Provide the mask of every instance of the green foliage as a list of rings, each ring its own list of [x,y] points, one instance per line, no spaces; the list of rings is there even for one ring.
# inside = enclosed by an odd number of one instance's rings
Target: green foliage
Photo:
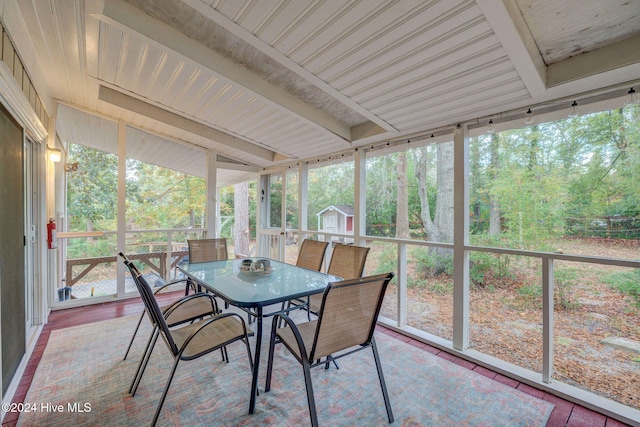
[[[573,288],[578,284],[579,276],[579,270],[573,269],[565,268],[554,271],[554,281],[555,299],[556,305],[566,310],[576,309],[579,307],[579,303],[574,300],[573,295]]]
[[[391,245],[385,245],[381,251],[375,251],[374,260],[376,267],[373,274],[384,274],[390,272],[396,272],[397,268],[397,252],[395,246]],[[391,283],[397,283],[397,275],[393,278]]]
[[[631,271],[619,272],[612,273],[603,279],[604,282],[608,284],[611,288],[631,297],[638,308],[640,308],[640,269],[636,269]]]
[[[415,261],[417,275],[422,278],[435,277],[442,275],[453,276],[453,258],[451,254],[437,252],[428,248],[419,247],[411,251],[411,256]]]
[[[94,239],[70,239],[67,249],[67,258],[72,259],[94,257],[101,257],[113,255],[115,251],[115,243],[103,238],[96,238]]]
[[[529,300],[537,301],[542,295],[542,287],[538,284],[529,284],[516,289],[517,294]]]
[[[68,159],[70,163],[78,163],[78,171],[67,173],[67,191],[69,196],[67,204],[70,214],[69,230],[74,231],[86,231],[102,221],[115,220],[117,212],[117,173],[118,169],[117,156],[111,154],[75,144],[69,144],[69,155]]]
[[[470,278],[472,285],[482,288],[496,286],[492,281],[506,278],[510,278],[513,276],[510,270],[510,258],[508,255],[483,252],[473,252],[470,256]]]

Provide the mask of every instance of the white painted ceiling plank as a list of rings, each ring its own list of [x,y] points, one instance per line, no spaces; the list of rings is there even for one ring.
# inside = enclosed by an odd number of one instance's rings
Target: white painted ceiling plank
[[[476,55],[470,49],[481,51],[493,46],[498,47],[498,42],[488,25],[472,25],[467,31],[457,34],[445,34],[448,40],[445,48],[442,43],[431,45],[418,46],[406,52],[398,52],[398,56],[394,62],[389,62],[389,57],[367,63],[358,70],[352,69],[349,74],[351,80],[341,85],[337,82],[333,83],[352,96],[360,96],[365,92],[380,87],[380,82],[398,79],[410,79],[412,74],[424,74],[430,70],[439,69],[444,62],[452,62],[454,58]]]
[[[263,53],[275,59],[276,61],[322,90],[331,96],[381,127],[389,131],[396,131],[392,126],[343,94],[308,70],[304,68],[270,45],[265,41],[257,37],[245,28],[241,27],[219,12],[211,8],[206,7],[198,0],[185,0],[183,1],[202,14],[251,45]]]
[[[274,152],[225,133],[158,107],[114,90],[105,86],[101,86],[99,95],[100,99],[111,104],[116,105],[128,110],[179,128],[190,131],[190,132],[236,148],[249,154],[268,160],[272,161],[275,155]]]
[[[105,0],[105,6],[102,14],[99,18],[124,30],[134,32],[163,47],[172,50],[175,54],[180,55],[199,65],[204,67],[241,86],[278,108],[282,108],[295,115],[318,126],[347,141],[351,138],[350,129],[345,125],[296,98],[285,91],[264,81],[245,68],[239,66],[227,58],[209,49],[170,27],[150,17],[138,9],[120,0]]]

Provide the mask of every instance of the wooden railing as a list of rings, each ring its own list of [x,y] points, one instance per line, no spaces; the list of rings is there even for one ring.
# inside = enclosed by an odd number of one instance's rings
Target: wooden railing
[[[126,256],[131,260],[137,260],[142,262],[151,268],[160,277],[164,279],[168,279],[167,275],[184,257],[188,255],[188,251],[171,251],[171,261],[169,269],[167,269],[167,252],[155,252],[140,254],[131,254]],[[88,274],[92,270],[101,264],[113,263],[117,262],[117,256],[107,256],[105,257],[100,257],[76,259],[68,259],[66,263],[66,286],[72,286]],[[74,277],[73,270],[73,266],[87,266]]]

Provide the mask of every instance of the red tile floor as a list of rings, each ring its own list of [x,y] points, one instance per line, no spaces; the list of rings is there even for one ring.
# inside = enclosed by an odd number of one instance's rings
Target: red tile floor
[[[551,427],[565,426],[570,427],[619,427],[628,425],[611,418],[529,386],[426,344],[420,342],[383,327],[378,327],[378,331],[389,335],[457,364],[543,400],[553,403],[555,406],[546,426]],[[138,298],[56,311],[52,312],[49,317],[49,322],[44,328],[24,373],[14,397],[14,402],[23,402],[31,383],[34,374],[48,341],[51,331],[68,327],[140,313],[143,308],[142,301]],[[2,423],[2,427],[12,427],[16,425],[18,418],[18,413],[7,413]],[[177,293],[167,293],[159,296],[160,303],[172,301]]]

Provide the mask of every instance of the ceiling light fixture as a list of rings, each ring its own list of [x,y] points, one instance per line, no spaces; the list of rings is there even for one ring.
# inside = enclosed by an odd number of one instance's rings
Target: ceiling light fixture
[[[526,113],[524,121],[525,124],[529,125],[533,124],[534,120],[534,117],[531,109],[529,108]]]
[[[578,117],[580,113],[579,108],[578,110],[578,105],[577,101],[573,101],[573,102],[571,105],[571,107],[568,114],[568,117],[573,118]]]

